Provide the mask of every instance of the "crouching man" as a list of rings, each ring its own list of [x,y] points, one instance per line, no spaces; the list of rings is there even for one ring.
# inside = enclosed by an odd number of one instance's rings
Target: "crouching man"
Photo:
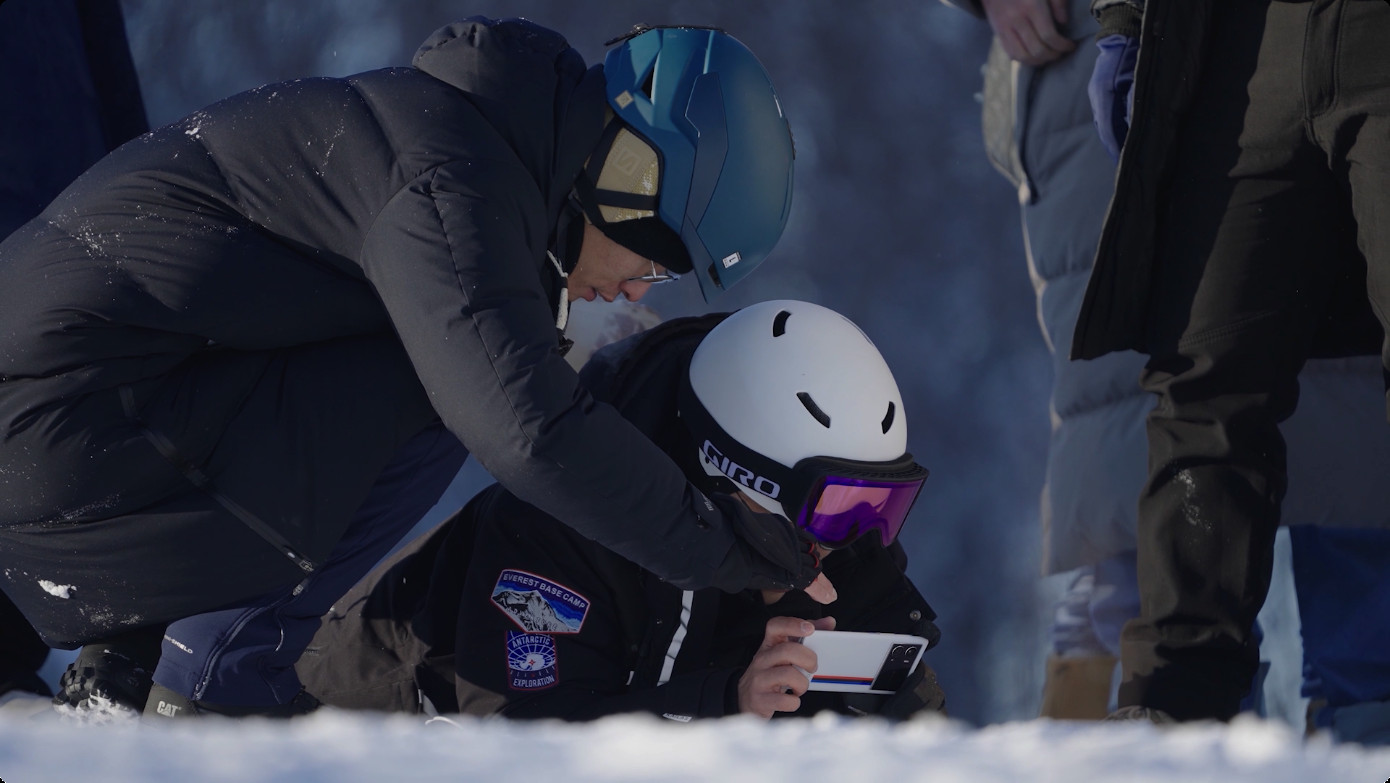
[[[906,422],[897,385],[879,353],[855,325],[829,309],[803,302],[773,300],[735,312],[670,321],[598,352],[580,374],[595,398],[609,403],[671,456],[701,491],[733,493],[757,511],[778,514],[820,545],[823,570],[839,597],[825,607],[801,591],[681,589],[579,534],[495,484],[457,514],[386,561],[334,606],[297,667],[307,690],[329,705],[359,709],[581,720],[622,712],[648,712],[678,720],[736,714],[812,713],[821,710],[903,717],[945,705],[934,672],[921,662],[895,695],[807,691],[816,655],[796,639],[826,629],[912,633],[937,644],[935,614],[904,574],[905,556],[896,538],[928,473],[906,451]],[[640,538],[645,520],[630,519],[632,535]]]

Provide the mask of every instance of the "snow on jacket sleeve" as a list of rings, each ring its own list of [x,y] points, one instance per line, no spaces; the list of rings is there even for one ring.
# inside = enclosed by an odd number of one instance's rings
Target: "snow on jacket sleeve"
[[[548,230],[539,193],[517,161],[479,158],[448,163],[413,180],[390,201],[368,234],[362,250],[363,269],[382,300],[436,411],[450,430],[506,488],[582,533],[678,584],[704,587],[734,542],[726,526],[700,527],[682,473],[658,448],[608,406],[595,402],[557,351],[552,310],[540,278]]]

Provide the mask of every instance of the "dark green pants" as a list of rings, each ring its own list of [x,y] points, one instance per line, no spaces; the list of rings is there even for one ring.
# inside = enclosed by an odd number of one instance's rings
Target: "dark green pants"
[[[1298,402],[1297,374],[1316,343],[1325,345],[1328,329],[1353,324],[1348,333],[1372,337],[1330,339],[1348,353],[1375,351],[1382,338],[1339,303],[1348,287],[1359,293],[1363,284],[1382,325],[1390,311],[1390,60],[1382,48],[1390,38],[1390,5],[1379,0],[1314,0],[1292,3],[1257,0],[1218,0],[1193,103],[1178,131],[1178,162],[1166,187],[1149,311],[1151,357],[1141,383],[1160,398],[1148,422],[1149,478],[1139,502],[1138,546],[1142,615],[1126,627],[1121,641],[1125,674],[1119,702],[1160,708],[1182,719],[1232,717],[1253,675],[1259,654],[1250,630],[1269,587],[1274,536],[1286,487],[1285,447],[1277,425],[1293,412]]]

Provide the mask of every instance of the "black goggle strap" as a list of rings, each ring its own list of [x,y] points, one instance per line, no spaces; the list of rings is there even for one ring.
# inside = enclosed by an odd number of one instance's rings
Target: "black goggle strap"
[[[645,258],[660,264],[668,270],[677,274],[685,274],[693,271],[693,265],[686,247],[677,235],[658,217],[653,216],[599,225],[600,230],[615,242]]]
[[[681,374],[678,406],[681,417],[701,452],[739,489],[746,489],[766,496],[781,503],[789,517],[795,518],[809,488],[798,481],[794,472],[781,464],[747,448],[722,429],[695,395],[686,372]]]
[[[929,474],[928,469],[915,462],[910,452],[891,462],[867,462],[819,456],[803,459],[794,465],[792,470],[814,477],[807,483],[814,485],[822,478],[830,477],[876,481],[906,483],[925,480]]]
[[[657,196],[602,189],[597,188],[588,172],[584,172],[576,179],[575,190],[584,212],[595,225],[600,227],[618,225],[618,223],[609,223],[603,216],[599,206],[607,206],[626,209],[656,211],[658,204]]]

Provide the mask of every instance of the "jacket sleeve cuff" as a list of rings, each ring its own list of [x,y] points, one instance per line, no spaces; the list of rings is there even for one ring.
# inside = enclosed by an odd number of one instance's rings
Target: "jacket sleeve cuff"
[[[743,670],[732,668],[716,668],[686,674],[676,677],[659,687],[662,714],[688,716],[692,718],[715,718],[738,713],[737,685]]]
[[[1108,35],[1120,35],[1136,39],[1140,37],[1144,7],[1142,0],[1097,0],[1092,5],[1092,12],[1099,24],[1100,29],[1097,33],[1097,38],[1102,38]]]
[[[723,715],[728,716],[740,713],[738,686],[746,669],[731,670],[727,675],[724,692],[724,710]]]

